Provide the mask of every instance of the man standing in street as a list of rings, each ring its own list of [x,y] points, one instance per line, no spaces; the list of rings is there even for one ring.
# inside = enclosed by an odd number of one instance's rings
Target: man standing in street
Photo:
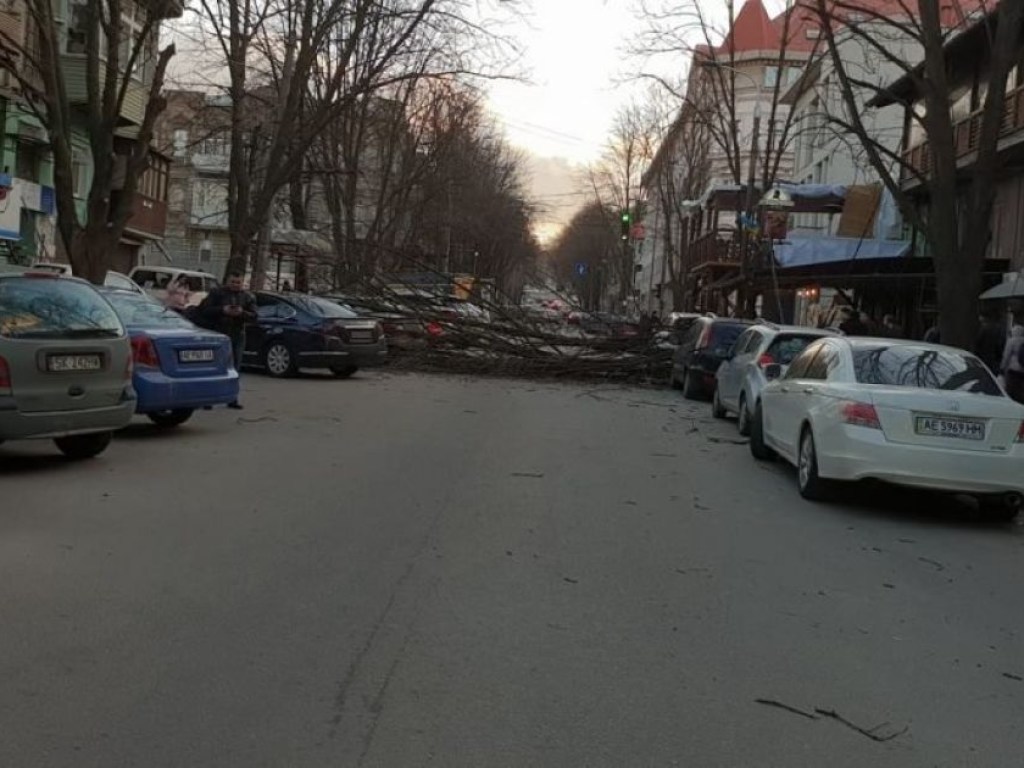
[[[987,307],[981,314],[979,330],[975,350],[976,355],[995,373],[999,374],[1001,364],[1007,341],[1006,329],[999,312]]]
[[[227,335],[231,340],[235,368],[240,372],[242,363],[245,344],[245,323],[256,321],[256,300],[243,286],[243,274],[234,271],[228,275],[226,284],[211,291],[203,301],[199,309],[201,324],[207,328]],[[236,400],[227,407],[241,410],[241,404]]]

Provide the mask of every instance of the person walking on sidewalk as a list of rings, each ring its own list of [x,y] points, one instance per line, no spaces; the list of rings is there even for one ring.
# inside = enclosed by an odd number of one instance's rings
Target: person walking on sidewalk
[[[244,352],[246,323],[255,321],[257,317],[255,297],[243,288],[243,275],[238,272],[233,272],[228,275],[226,284],[211,291],[202,302],[199,311],[202,326],[230,337],[235,367],[240,373]],[[229,404],[229,408],[242,409],[241,405],[237,400]]]
[[[1007,340],[1002,360],[1001,368],[1006,390],[1012,399],[1020,403],[1024,403],[1024,327],[1021,316],[1015,315],[1009,339]]]

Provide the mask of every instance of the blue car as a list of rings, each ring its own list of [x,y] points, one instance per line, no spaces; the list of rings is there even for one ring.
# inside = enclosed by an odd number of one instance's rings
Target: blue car
[[[144,414],[157,425],[169,427],[177,426],[188,420],[196,409],[228,404],[237,400],[239,393],[239,378],[233,364],[230,341],[226,336],[199,328],[174,311],[164,307],[147,296],[121,290],[100,288],[125,326],[130,337],[134,367],[132,383],[137,395],[137,413]]]

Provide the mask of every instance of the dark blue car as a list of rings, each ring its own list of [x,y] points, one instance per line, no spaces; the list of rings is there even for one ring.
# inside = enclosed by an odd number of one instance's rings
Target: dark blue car
[[[114,308],[129,333],[134,363],[132,383],[137,395],[137,413],[143,414],[160,426],[177,426],[188,420],[196,409],[229,403],[237,400],[239,393],[239,379],[232,360],[230,340],[226,336],[199,328],[174,311],[166,308],[148,297],[122,290],[100,289]]]

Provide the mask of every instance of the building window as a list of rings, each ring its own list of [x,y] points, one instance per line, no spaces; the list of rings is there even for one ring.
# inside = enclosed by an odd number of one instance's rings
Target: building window
[[[45,153],[43,145],[25,141],[18,141],[15,168],[15,176],[24,180],[39,183],[41,168]]]
[[[69,0],[68,22],[65,40],[65,51],[70,54],[87,54],[88,41],[92,3],[88,0]],[[107,42],[106,35],[97,27],[99,50],[99,57],[104,58],[107,52]],[[100,4],[95,4],[98,8]]]
[[[184,157],[187,153],[189,134],[187,130],[182,129],[174,130],[173,137],[173,152],[175,157]]]
[[[777,85],[779,81],[779,68],[773,65],[771,66],[766,66],[764,70],[764,85],[767,87],[773,87]]]
[[[197,154],[222,157],[226,157],[230,156],[230,134],[226,131],[218,131],[210,134],[203,138],[199,143],[197,149]]]
[[[74,196],[77,198],[83,198],[87,197],[89,189],[88,185],[89,167],[88,161],[82,153],[78,151],[74,151],[72,161],[72,179]]]
[[[130,1],[122,12],[119,48],[120,67],[125,68],[133,51],[138,49],[138,54],[130,75],[137,80],[146,81],[149,75],[151,46],[147,44],[152,40],[143,41],[143,33],[146,22],[145,10],[140,5]]]
[[[815,40],[820,38],[820,29],[816,26],[808,26],[805,31],[805,35],[807,39]]]

